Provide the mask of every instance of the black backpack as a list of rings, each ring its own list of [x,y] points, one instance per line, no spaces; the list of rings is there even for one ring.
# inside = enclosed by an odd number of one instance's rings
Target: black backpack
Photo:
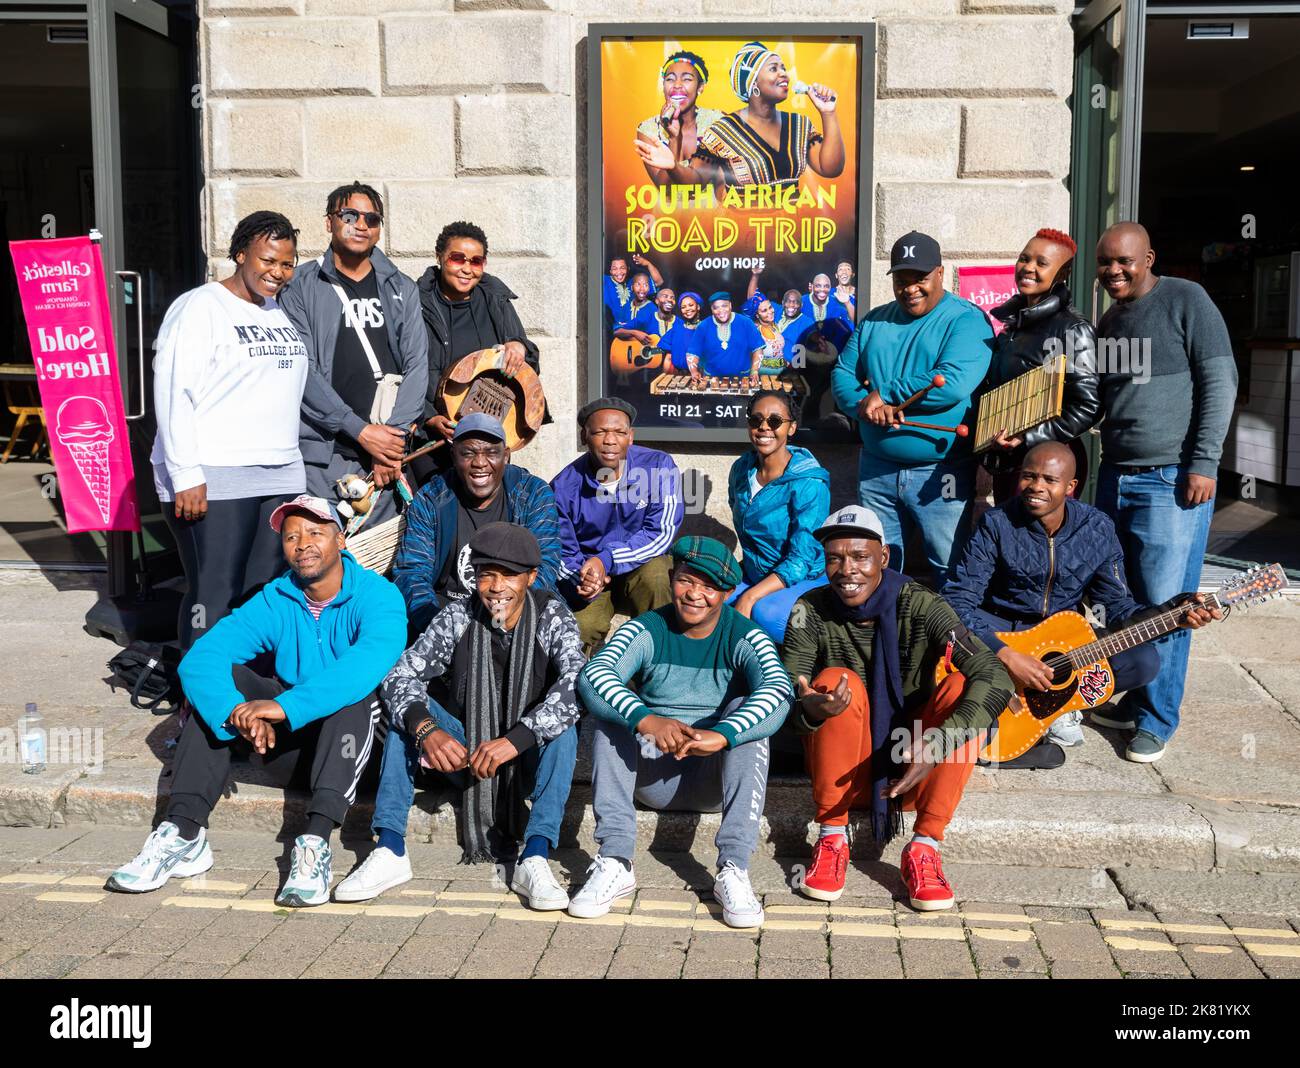
[[[130,703],[138,709],[167,713],[175,711],[181,703],[183,696],[178,670],[181,658],[179,648],[172,644],[151,643],[137,640],[116,654],[106,665],[116,681],[130,690]]]

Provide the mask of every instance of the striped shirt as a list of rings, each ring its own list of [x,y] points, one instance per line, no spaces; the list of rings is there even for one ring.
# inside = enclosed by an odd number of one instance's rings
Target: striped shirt
[[[308,609],[318,622],[323,611],[335,598],[331,597],[323,601],[318,602],[313,600],[304,594]]]
[[[726,605],[712,634],[702,639],[688,638],[678,630],[672,605],[643,614],[619,627],[600,652],[589,661],[577,680],[579,694],[590,713],[633,730],[646,715],[662,715],[723,734],[729,748],[766,737],[778,730],[790,708],[793,689],[772,641],[762,630],[732,608]]]

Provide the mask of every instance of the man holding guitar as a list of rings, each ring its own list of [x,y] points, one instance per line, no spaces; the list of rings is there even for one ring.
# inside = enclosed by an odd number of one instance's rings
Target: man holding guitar
[[[1018,496],[983,515],[942,593],[964,624],[994,650],[1019,691],[1047,691],[1053,686],[1054,672],[1041,658],[1013,648],[996,634],[1032,628],[1057,612],[1077,611],[1085,597],[1103,629],[1134,623],[1200,596],[1182,593],[1159,607],[1141,612],[1126,583],[1124,555],[1112,520],[1099,510],[1071,497],[1076,485],[1075,456],[1067,444],[1053,441],[1040,444],[1026,452],[1019,474]],[[1148,684],[1159,673],[1159,656],[1153,644],[1143,643],[1108,656],[1114,693]],[[1064,746],[1082,744],[1081,711],[1062,714],[1047,735]],[[1194,629],[1223,616],[1220,610],[1191,606],[1179,626]],[[1094,711],[1093,721],[1105,726],[1119,725]],[[1146,763],[1130,748],[1127,758]]]

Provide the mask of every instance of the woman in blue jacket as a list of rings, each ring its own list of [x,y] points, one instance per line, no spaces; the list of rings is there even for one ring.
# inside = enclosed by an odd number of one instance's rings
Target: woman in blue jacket
[[[792,398],[786,392],[762,391],[752,397],[748,411],[749,436],[753,449],[736,460],[730,471],[728,493],[734,527],[742,550],[743,581],[730,601],[737,610],[760,625],[777,643],[783,640],[787,621],[797,599],[806,591],[825,583],[823,550],[812,534],[830,512],[830,475],[807,449],[788,444],[797,429],[797,412]]]

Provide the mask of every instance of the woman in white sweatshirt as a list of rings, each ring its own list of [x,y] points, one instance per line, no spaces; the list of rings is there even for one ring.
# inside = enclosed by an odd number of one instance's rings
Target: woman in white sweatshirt
[[[268,524],[275,506],[305,490],[305,474],[298,446],[301,402],[308,371],[304,344],[275,300],[295,269],[297,231],[284,215],[263,210],[243,219],[232,234],[229,255],[237,267],[232,277],[185,292],[169,307],[156,345],[154,391],[158,428],[151,458],[158,495],[177,545],[189,587],[179,618],[180,643],[184,652],[249,592],[274,577],[285,567],[279,540]]]

